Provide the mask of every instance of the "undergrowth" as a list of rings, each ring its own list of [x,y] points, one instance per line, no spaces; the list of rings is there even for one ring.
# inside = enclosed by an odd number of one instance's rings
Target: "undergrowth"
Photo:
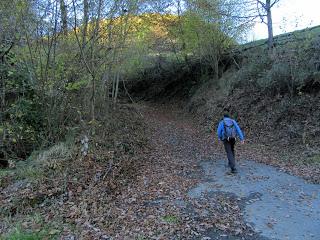
[[[12,218],[8,217],[4,220],[8,226],[10,224],[10,229],[7,233],[3,235],[3,239],[10,240],[36,240],[49,239],[47,240],[54,239],[58,239],[58,235],[62,232],[62,228],[63,228],[62,224],[57,222],[53,221],[49,223],[45,222],[44,218],[38,213],[33,213],[26,216],[22,216],[19,220]]]
[[[62,217],[69,218],[70,224],[66,227],[75,234],[78,230],[72,228],[74,219],[68,215],[70,211],[70,206],[58,204],[65,201],[75,204],[74,208],[81,212],[83,210],[78,205],[97,197],[99,193],[104,195],[95,200],[106,209],[109,198],[127,184],[132,182],[139,173],[139,168],[143,162],[147,140],[144,127],[138,112],[130,105],[117,106],[114,111],[112,120],[99,119],[95,133],[85,131],[79,134],[72,140],[65,142],[60,142],[45,150],[35,152],[25,161],[17,162],[12,169],[0,171],[1,177],[1,195],[0,202],[1,206],[0,219],[7,219],[7,224],[0,223],[0,235],[6,239],[43,239],[43,236],[54,239],[61,234],[59,222]],[[88,140],[88,150],[85,156],[81,150],[82,144],[81,140],[86,133]],[[34,212],[38,212],[42,222],[38,225],[34,220],[29,220]],[[50,225],[50,223],[57,222],[57,226]],[[29,226],[26,222],[33,223]]]

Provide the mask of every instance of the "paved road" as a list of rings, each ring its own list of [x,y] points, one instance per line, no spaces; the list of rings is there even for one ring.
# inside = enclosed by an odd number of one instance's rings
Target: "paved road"
[[[244,219],[253,226],[255,231],[260,233],[260,235],[269,239],[312,240],[316,240],[320,239],[320,185],[310,184],[298,177],[292,176],[280,171],[273,167],[250,161],[242,161],[239,167],[239,173],[236,175],[228,175],[224,160],[216,161],[209,160],[200,163],[205,175],[202,182],[190,190],[188,194],[192,198],[199,198],[205,193],[223,192],[236,195],[236,197],[243,200]]]

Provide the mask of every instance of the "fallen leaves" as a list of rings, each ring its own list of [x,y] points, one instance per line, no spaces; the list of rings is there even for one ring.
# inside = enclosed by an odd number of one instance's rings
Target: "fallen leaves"
[[[61,228],[54,227],[50,229],[49,234],[60,235],[61,239],[195,239],[209,239],[207,233],[213,229],[219,232],[220,236],[238,235],[245,236],[252,234],[252,227],[244,222],[242,211],[237,198],[221,193],[214,196],[205,195],[199,199],[190,199],[187,194],[190,189],[200,182],[204,175],[199,165],[200,160],[209,156],[219,156],[219,148],[215,149],[212,139],[203,133],[188,116],[176,110],[171,111],[144,107],[144,121],[148,123],[148,127],[144,129],[150,137],[148,140],[149,144],[147,148],[141,148],[141,138],[137,132],[133,131],[131,136],[128,132],[130,128],[122,129],[125,140],[114,139],[114,149],[107,148],[103,138],[97,141],[95,152],[89,152],[86,157],[68,162],[65,174],[51,179],[48,177],[45,182],[35,186],[23,184],[21,187],[1,192],[5,193],[5,197],[1,196],[0,201],[7,204],[14,198],[29,198],[35,199],[38,193],[42,194],[43,199],[29,208],[38,211],[44,218],[44,224],[57,221],[61,224]],[[217,190],[222,186],[216,185]],[[134,142],[139,142],[137,147]]]

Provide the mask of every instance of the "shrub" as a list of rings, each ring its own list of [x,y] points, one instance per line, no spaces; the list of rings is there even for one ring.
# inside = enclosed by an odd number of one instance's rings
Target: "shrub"
[[[306,89],[305,86],[312,78],[312,82],[320,82],[319,78],[320,72],[320,38],[314,39],[306,39],[302,41],[291,42],[276,48],[273,56],[261,47],[262,48],[257,47],[244,52],[241,57],[242,61],[240,67],[237,71],[233,70],[234,74],[230,78],[230,73],[227,73],[231,83],[232,88],[244,88],[250,85],[252,85],[266,92],[273,94],[282,93],[280,94],[288,93],[292,96],[300,92],[301,89]],[[224,76],[221,81],[227,81]]]
[[[2,111],[0,121],[0,136],[3,141],[0,147],[0,156],[14,158],[24,158],[29,154],[30,154],[42,134],[43,128],[43,114],[41,105],[39,104],[39,100],[35,92],[33,82],[25,65],[21,62],[11,53],[0,65],[0,74],[2,77],[1,109]]]

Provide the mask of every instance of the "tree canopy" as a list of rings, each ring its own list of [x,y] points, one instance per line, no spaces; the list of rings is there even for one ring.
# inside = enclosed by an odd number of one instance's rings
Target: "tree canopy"
[[[140,0],[116,0],[112,1],[100,0],[45,0],[5,0],[0,2],[0,22],[2,30],[0,34],[1,110],[0,124],[1,156],[24,157],[37,147],[46,145],[65,137],[78,122],[86,123],[87,128],[94,133],[96,125],[102,116],[107,116],[108,108],[117,101],[120,89],[125,89],[126,76],[130,76],[156,64],[163,57],[189,62],[191,58],[198,58],[212,66],[217,78],[219,73],[219,62],[223,53],[238,42],[249,27],[247,18],[235,18],[235,15],[244,10],[244,5],[239,0],[172,0],[168,1]]]

